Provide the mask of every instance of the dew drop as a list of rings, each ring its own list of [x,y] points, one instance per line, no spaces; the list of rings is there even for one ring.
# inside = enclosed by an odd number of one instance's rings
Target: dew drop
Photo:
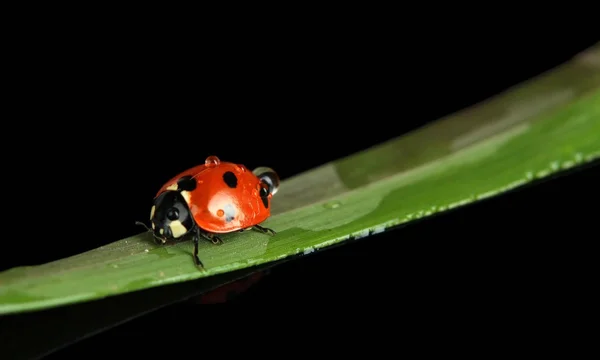
[[[222,217],[224,214],[224,210],[220,209],[217,211],[217,216]]]
[[[529,172],[526,172],[525,176],[527,180],[533,180],[534,178],[534,173],[531,171],[527,171]]]
[[[205,166],[212,168],[218,166],[220,163],[220,159],[216,156],[210,156],[206,158],[205,162]]]
[[[589,162],[595,160],[599,155],[600,157],[600,153],[591,153],[593,154],[589,154],[585,157],[585,161]]]
[[[269,187],[269,192],[273,195],[275,195],[279,189],[280,181],[279,177],[276,172],[272,169],[268,167],[258,167],[251,172],[261,180],[259,181],[266,183]]]
[[[547,170],[541,170],[536,173],[537,178],[541,178],[546,177],[549,173],[549,171]]]
[[[572,161],[569,160],[562,163],[562,168],[564,169],[568,169],[574,166],[576,162]]]
[[[332,202],[325,203],[323,206],[328,209],[334,209],[340,206],[342,204],[338,201],[330,201]]]

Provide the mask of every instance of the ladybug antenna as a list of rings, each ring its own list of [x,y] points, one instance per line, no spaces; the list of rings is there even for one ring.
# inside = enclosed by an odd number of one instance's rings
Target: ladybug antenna
[[[152,232],[152,231],[145,223],[138,221],[136,221],[135,224],[138,225],[139,225],[145,228],[148,232]]]
[[[145,223],[138,221],[136,221],[135,224],[138,225],[143,226],[147,231],[151,233],[151,234],[158,244],[159,242],[163,244],[165,243],[165,239],[162,239],[155,234],[153,230],[148,227]]]

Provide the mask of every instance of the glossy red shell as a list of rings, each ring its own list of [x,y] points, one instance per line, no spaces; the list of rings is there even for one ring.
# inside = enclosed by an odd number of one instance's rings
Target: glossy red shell
[[[217,165],[207,166],[203,164],[182,172],[165,183],[156,196],[176,185],[178,180],[183,176],[190,175],[196,179],[197,185],[194,190],[183,193],[196,223],[203,230],[214,233],[225,233],[239,230],[259,224],[269,217],[272,194],[268,195],[266,207],[259,195],[261,184],[259,178],[250,171],[243,165],[227,162],[221,162]],[[237,180],[236,187],[229,187],[224,178],[225,172],[232,172]]]

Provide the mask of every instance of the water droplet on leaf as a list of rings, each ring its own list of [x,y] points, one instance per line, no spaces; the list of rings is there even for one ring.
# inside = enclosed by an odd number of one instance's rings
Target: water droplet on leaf
[[[330,201],[332,202],[325,203],[323,206],[326,208],[330,209],[334,209],[342,205],[341,204],[339,201]]]

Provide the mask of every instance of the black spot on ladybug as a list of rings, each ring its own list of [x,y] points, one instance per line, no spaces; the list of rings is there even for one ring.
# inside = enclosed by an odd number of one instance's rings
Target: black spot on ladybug
[[[197,181],[191,175],[187,175],[182,177],[177,181],[178,189],[180,191],[192,191],[196,188],[197,184]]]
[[[260,191],[259,193],[260,197],[268,197],[269,192],[268,191],[266,187],[261,187]]]
[[[268,209],[269,204],[268,203],[268,198],[264,197],[261,197],[262,202],[266,209],[267,207]]]
[[[262,187],[259,193],[260,197],[265,208],[267,208],[269,207],[268,198],[269,193],[267,189],[264,187]]]
[[[233,172],[229,171],[228,171],[223,174],[223,179],[226,184],[231,188],[236,188],[238,180],[236,176]]]

